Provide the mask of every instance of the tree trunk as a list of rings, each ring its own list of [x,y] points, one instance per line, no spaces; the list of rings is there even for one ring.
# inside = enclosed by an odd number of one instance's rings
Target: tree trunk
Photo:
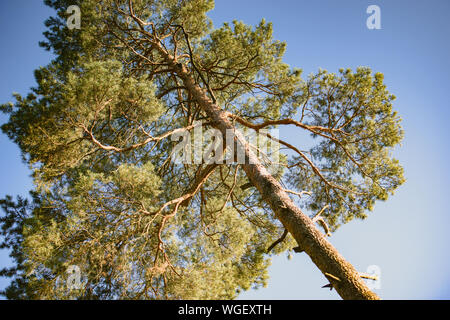
[[[236,131],[235,137],[245,149],[246,163],[242,166],[250,181],[259,191],[262,197],[270,206],[276,216],[299,244],[299,248],[306,252],[315,264],[325,276],[332,286],[343,299],[355,299],[376,300],[380,298],[368,288],[355,268],[347,262],[316,227],[310,218],[306,215],[295,205],[279,182],[265,168],[250,148],[243,135]],[[230,121],[227,112],[223,110],[208,97],[207,92],[196,83],[186,66],[180,64],[156,42],[154,46],[183,81],[185,86],[216,127],[226,137],[226,130],[235,130],[234,126]]]

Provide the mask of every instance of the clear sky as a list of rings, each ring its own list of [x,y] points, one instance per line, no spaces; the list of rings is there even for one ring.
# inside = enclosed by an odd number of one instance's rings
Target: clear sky
[[[402,146],[396,149],[395,154],[405,168],[407,181],[386,203],[378,203],[366,221],[353,221],[339,229],[329,240],[362,273],[370,265],[378,265],[381,269],[381,289],[376,291],[383,299],[450,299],[450,252],[448,248],[450,220],[448,205],[450,172],[448,164],[450,107],[448,97],[450,90],[450,24],[448,20],[450,0],[383,0],[318,0],[314,1],[306,0],[216,0],[216,8],[209,15],[217,27],[224,21],[241,20],[249,24],[256,24],[263,18],[274,23],[275,38],[288,42],[285,61],[295,67],[303,68],[305,76],[322,68],[334,73],[341,67],[367,66],[385,74],[385,81],[390,91],[397,96],[395,108],[402,117],[405,136]],[[43,40],[44,21],[52,12],[38,0],[1,0],[0,5],[0,102],[12,101],[11,92],[26,94],[34,83],[33,70],[50,62],[51,55],[38,47],[38,41]],[[287,260],[285,256],[276,257],[270,269],[270,278],[267,288],[245,292],[239,297],[243,299],[338,299],[338,294],[320,287],[328,282],[304,253]],[[0,195],[26,195],[31,186],[30,172],[21,160],[18,148],[0,133]],[[381,30],[370,30],[366,27],[367,7],[374,4],[381,8]],[[8,253],[0,250],[0,266],[9,265]],[[281,138],[295,140],[295,132],[281,131]],[[8,282],[0,278],[0,288],[4,287]],[[0,123],[6,122],[6,116],[0,115]]]

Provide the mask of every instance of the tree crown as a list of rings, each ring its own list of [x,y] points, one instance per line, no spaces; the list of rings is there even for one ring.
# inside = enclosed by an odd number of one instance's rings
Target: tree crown
[[[83,277],[83,286],[69,294],[82,298],[235,298],[240,291],[265,284],[270,257],[266,251],[284,229],[255,189],[246,187],[249,181],[239,164],[177,164],[170,160],[174,143],[169,137],[182,128],[192,130],[198,120],[207,128],[215,127],[175,70],[183,67],[211,99],[225,111],[237,128],[259,131],[280,126],[291,126],[313,137],[313,146],[306,151],[283,140],[271,139],[290,151],[280,158],[281,169],[273,174],[312,216],[320,211],[332,231],[354,218],[364,218],[377,200],[385,200],[404,181],[402,168],[389,152],[403,139],[400,119],[391,105],[395,97],[387,91],[382,75],[364,67],[332,73],[322,70],[303,81],[300,71],[281,61],[287,44],[272,39],[272,25],[263,21],[254,27],[235,21],[215,29],[206,14],[215,4],[210,0],[127,0],[77,1],[82,13],[81,30],[68,30],[65,9],[74,1],[45,0],[57,14],[47,20],[46,42],[40,44],[57,56],[48,66],[35,70],[37,85],[27,97],[15,96],[16,102],[2,105],[0,109],[11,117],[1,130],[21,147],[24,158],[32,167],[36,189],[31,203],[21,199],[15,204],[9,197],[1,202],[6,215],[2,219],[3,247],[12,248],[17,267],[1,271],[17,278],[4,293],[8,297],[64,298],[68,296],[66,269],[72,265],[80,266]],[[289,236],[273,253],[286,251],[294,245]],[[168,56],[179,64],[168,63]]]

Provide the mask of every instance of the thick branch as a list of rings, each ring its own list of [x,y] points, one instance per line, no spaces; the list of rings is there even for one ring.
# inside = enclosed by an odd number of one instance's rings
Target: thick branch
[[[197,124],[186,127],[175,129],[157,137],[151,137],[151,136],[144,141],[124,148],[117,147],[108,145],[104,145],[99,141],[95,138],[91,130],[89,130],[85,125],[80,125],[84,132],[88,135],[90,140],[101,149],[108,151],[113,151],[121,153],[123,152],[127,152],[146,145],[151,142],[157,142],[170,136],[176,133],[190,130],[199,125]]]

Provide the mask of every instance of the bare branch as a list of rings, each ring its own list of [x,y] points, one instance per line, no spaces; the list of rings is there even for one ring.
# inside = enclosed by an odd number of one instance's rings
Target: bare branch
[[[214,104],[216,104],[217,101],[215,96],[207,81],[205,79],[203,75],[199,70],[196,65],[194,61],[192,49],[190,43],[189,36],[182,25],[172,25],[181,29],[185,37],[186,42],[188,47],[190,59],[192,65],[195,70],[199,75],[205,85],[206,86],[209,93],[210,94]]]
[[[191,125],[183,128],[179,128],[168,132],[160,136],[156,137],[151,137],[151,136],[144,141],[124,148],[115,147],[115,146],[104,145],[95,138],[91,130],[88,130],[85,125],[81,124],[79,125],[89,137],[92,142],[100,148],[107,151],[113,151],[121,153],[130,151],[137,148],[144,146],[151,142],[157,142],[161,140],[179,132],[183,132],[189,130],[190,130],[199,125],[197,124]]]
[[[312,195],[312,192],[308,191],[304,191],[298,192],[292,190],[286,189],[284,189],[285,192],[299,196],[299,198],[303,198],[301,197],[305,194],[310,195]]]
[[[270,253],[271,250],[277,245],[282,242],[283,242],[286,237],[288,233],[288,231],[289,230],[285,229],[281,237],[277,240],[270,246],[269,247],[266,252],[269,253]]]

